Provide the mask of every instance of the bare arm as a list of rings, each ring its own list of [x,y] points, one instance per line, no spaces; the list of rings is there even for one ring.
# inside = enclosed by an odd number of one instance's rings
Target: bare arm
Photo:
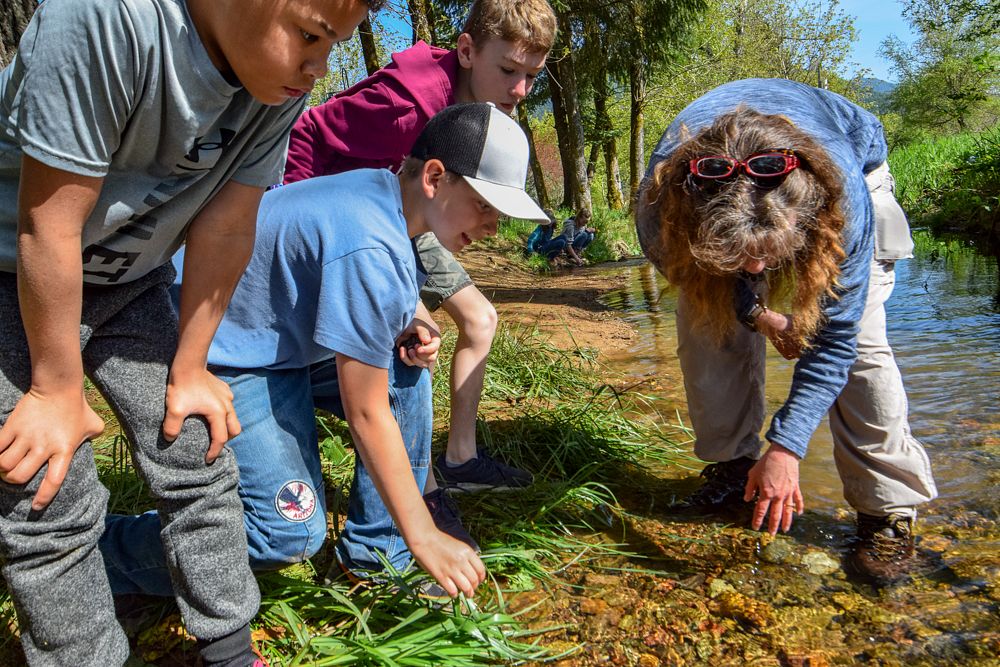
[[[211,439],[206,461],[210,462],[217,457],[226,441],[240,433],[240,426],[233,409],[231,392],[226,384],[207,371],[207,357],[210,344],[237,284],[249,260],[253,247],[257,212],[263,189],[229,181],[195,218],[188,230],[184,274],[181,290],[178,347],[169,375],[166,399],[166,414],[163,425],[164,437],[171,441],[178,436],[184,419],[192,414],[203,415],[208,422]]]
[[[571,242],[566,245],[565,250],[575,264],[582,265],[583,261],[576,251]]]
[[[399,428],[391,412],[388,399],[388,372],[337,353],[337,368],[345,414],[358,451],[382,499],[416,560],[453,597],[460,591],[471,597],[477,586],[485,579],[485,568],[475,552],[467,545],[447,535],[436,528],[424,502],[413,475]]]
[[[98,198],[103,182],[100,178],[84,177],[49,167],[29,157],[24,157],[22,163],[18,227],[18,291],[21,314],[31,359],[31,386],[18,403],[0,432],[0,477],[12,484],[26,484],[47,463],[48,469],[31,506],[36,510],[47,506],[58,492],[76,450],[85,440],[101,433],[104,423],[89,407],[83,393],[83,368],[80,345],[80,325],[82,305],[82,229]]]

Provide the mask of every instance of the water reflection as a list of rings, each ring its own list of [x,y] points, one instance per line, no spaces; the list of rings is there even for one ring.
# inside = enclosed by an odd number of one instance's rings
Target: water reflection
[[[941,496],[932,513],[942,515],[949,506],[971,502],[993,515],[1000,507],[993,491],[1000,466],[1000,311],[997,260],[964,249],[931,247],[915,258],[897,263],[897,286],[888,304],[889,334],[910,399],[910,423],[915,434],[924,442],[931,456]],[[643,261],[627,264],[627,287],[606,295],[605,304],[619,311],[640,332],[631,348],[611,358],[611,365],[624,373],[640,376],[655,375],[679,383],[674,320],[676,301],[652,266]],[[833,459],[829,431],[825,421],[815,434],[802,468],[803,487],[810,509],[826,511],[845,506]],[[793,365],[769,348],[767,363],[767,398],[772,411],[783,404],[791,379]],[[658,406],[662,414],[674,414],[682,392],[668,392],[673,395]]]

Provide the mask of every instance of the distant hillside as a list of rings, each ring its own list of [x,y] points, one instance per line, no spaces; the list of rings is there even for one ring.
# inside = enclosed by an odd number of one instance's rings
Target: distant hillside
[[[896,88],[897,84],[876,78],[867,77],[862,79],[862,83],[871,90],[874,94],[889,94]]]
[[[868,89],[869,93],[869,100],[866,101],[865,105],[877,113],[882,113],[888,110],[889,100],[890,95],[897,85],[877,78],[866,77],[862,79],[862,85]]]

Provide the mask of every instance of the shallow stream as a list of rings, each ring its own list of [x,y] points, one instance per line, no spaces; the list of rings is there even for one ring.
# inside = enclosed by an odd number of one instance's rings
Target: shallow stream
[[[1000,529],[1000,338],[1000,290],[997,261],[964,248],[925,241],[916,258],[897,263],[897,288],[888,304],[889,334],[909,394],[911,430],[928,447],[941,497],[922,508],[918,532],[919,569],[910,581],[894,588],[877,590],[846,575],[842,560],[853,532],[853,511],[844,503],[825,422],[817,431],[802,466],[802,486],[808,510],[788,535],[771,540],[745,528],[746,517],[692,521],[673,515],[660,498],[655,509],[631,520],[629,542],[644,545],[649,560],[626,566],[618,575],[581,580],[581,629],[566,632],[567,639],[584,642],[584,653],[566,664],[705,664],[816,665],[841,664],[1000,665]],[[666,422],[685,422],[683,387],[675,351],[674,298],[649,264],[638,262],[583,271],[626,273],[626,286],[602,298],[639,331],[628,349],[609,357],[614,374],[632,376],[642,392],[656,396],[654,407]],[[779,408],[787,393],[793,365],[769,349],[767,395],[771,409]],[[664,489],[691,490],[700,464],[693,460],[689,470],[669,470]],[[628,568],[636,566],[660,572],[652,579]]]

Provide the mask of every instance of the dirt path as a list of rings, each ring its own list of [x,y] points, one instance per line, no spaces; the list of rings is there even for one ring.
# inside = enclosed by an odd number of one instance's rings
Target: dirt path
[[[561,347],[571,347],[574,343],[598,349],[602,355],[625,349],[637,334],[633,329],[598,300],[602,293],[621,287],[625,283],[622,275],[609,278],[606,273],[598,275],[585,269],[566,269],[547,275],[534,273],[499,253],[483,249],[475,249],[462,254],[461,261],[478,287],[496,308],[501,322],[535,326],[551,335],[553,343]],[[451,326],[446,315],[438,318],[443,326]]]

